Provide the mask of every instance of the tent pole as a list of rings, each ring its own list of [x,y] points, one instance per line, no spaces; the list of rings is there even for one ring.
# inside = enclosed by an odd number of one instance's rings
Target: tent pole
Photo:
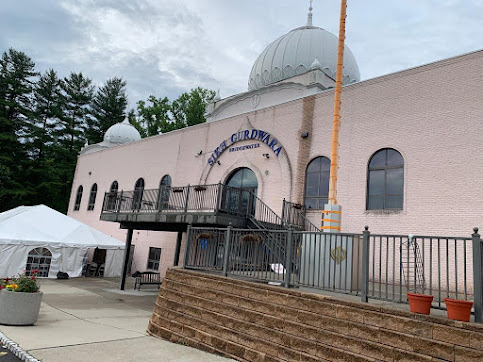
[[[129,259],[133,233],[133,229],[128,229],[126,240],[125,250],[124,257],[123,270],[120,283],[120,290],[124,290],[125,288],[125,284],[128,266]]]
[[[173,265],[176,266],[180,265],[179,264],[179,260],[181,247],[183,232],[178,232],[176,245],[174,261]]]

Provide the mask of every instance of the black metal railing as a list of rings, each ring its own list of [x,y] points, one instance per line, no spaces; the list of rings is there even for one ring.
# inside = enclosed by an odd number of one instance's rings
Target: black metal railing
[[[444,299],[448,298],[474,301],[475,321],[482,322],[483,290],[482,272],[483,251],[481,238],[477,231],[471,237],[454,237],[387,235],[370,234],[367,227],[362,234],[308,232],[280,229],[241,230],[230,227],[223,229],[188,228],[187,251],[184,267],[216,271],[226,275],[230,274],[268,281],[280,282],[287,286],[292,285],[360,296],[362,301],[367,302],[369,298],[401,303],[407,303],[407,292],[434,295],[433,307],[445,309]],[[209,247],[200,235],[207,236],[210,231],[213,239]]]
[[[305,206],[287,201],[284,198],[283,202],[282,213],[282,218],[284,225],[291,226],[300,231],[321,232],[320,228],[314,225],[311,221],[307,219],[305,211]]]

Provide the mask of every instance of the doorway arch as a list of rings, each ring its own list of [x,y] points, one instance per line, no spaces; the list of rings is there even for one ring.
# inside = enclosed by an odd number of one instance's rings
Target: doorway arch
[[[254,172],[250,168],[244,167],[235,170],[229,175],[225,183],[226,187],[224,200],[225,202],[225,207],[230,213],[237,214],[245,214],[249,213],[254,214],[255,210],[255,199],[258,189],[258,181]]]

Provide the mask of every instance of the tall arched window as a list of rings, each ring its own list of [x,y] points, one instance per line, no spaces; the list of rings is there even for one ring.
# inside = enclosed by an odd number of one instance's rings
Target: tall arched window
[[[306,173],[305,190],[305,205],[306,209],[312,209],[319,210],[324,209],[324,205],[328,203],[329,182],[330,176],[330,160],[326,157],[321,156],[313,159],[307,167]]]
[[[367,200],[367,210],[403,209],[404,166],[404,160],[401,154],[396,150],[387,148],[377,151],[371,158],[368,165]]]
[[[115,181],[111,184],[110,191],[112,193],[116,193],[118,190],[119,186],[117,181]]]
[[[88,208],[89,211],[94,210],[97,193],[97,184],[93,184],[93,185],[91,188],[89,199]]]
[[[172,181],[170,176],[168,175],[164,175],[160,182],[159,188],[158,203],[158,209],[165,209],[168,207],[169,201],[170,192]]]
[[[82,198],[83,191],[83,187],[82,185],[78,187],[75,201],[74,210],[74,211],[78,211],[80,208],[80,206]]]
[[[134,191],[133,196],[133,208],[134,210],[138,210],[141,208],[143,195],[145,182],[143,178],[139,178],[136,182]]]
[[[116,209],[117,199],[117,194],[119,186],[117,181],[114,181],[111,185],[109,191],[109,193],[106,198],[105,210],[114,210]]]

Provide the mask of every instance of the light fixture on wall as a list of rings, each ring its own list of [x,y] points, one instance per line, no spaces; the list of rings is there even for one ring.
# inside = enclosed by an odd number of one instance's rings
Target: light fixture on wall
[[[301,133],[301,138],[305,139],[309,137],[309,132],[305,131]]]
[[[268,159],[270,158],[270,155],[268,153],[264,153],[263,156],[264,157]]]
[[[195,154],[195,157],[198,157],[202,155],[203,153],[203,152],[201,149],[199,152]]]
[[[221,165],[221,163],[218,159],[217,164],[220,165]]]

